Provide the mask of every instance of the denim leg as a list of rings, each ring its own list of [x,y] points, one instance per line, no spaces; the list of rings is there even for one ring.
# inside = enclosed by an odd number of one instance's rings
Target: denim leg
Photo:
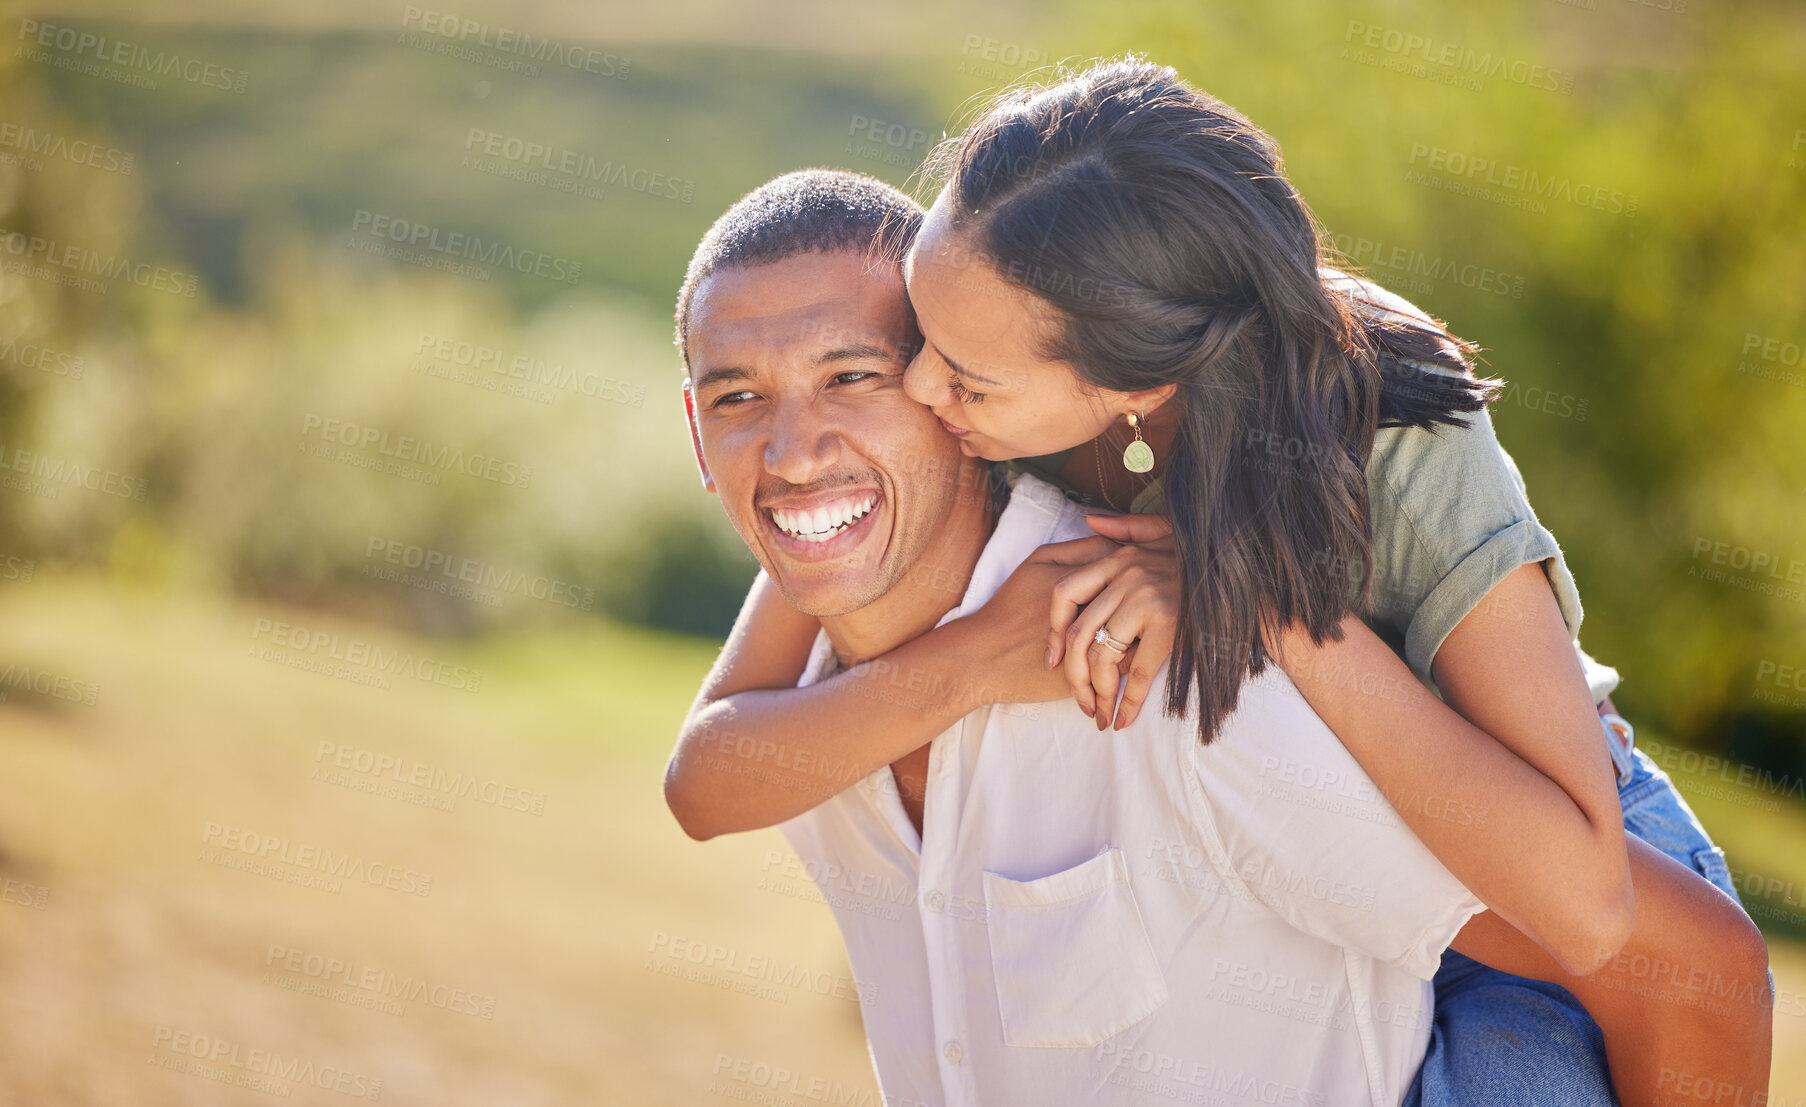
[[[1669,775],[1642,751],[1613,740],[1611,744],[1618,781],[1625,828],[1666,855],[1688,866],[1740,903],[1722,848],[1715,845],[1689,806],[1675,788]]]
[[[1687,865],[1743,906],[1722,849],[1716,845],[1675,787],[1667,773],[1626,737],[1621,751],[1617,741],[1611,742],[1626,829],[1673,859]],[[1775,994],[1772,968],[1767,975],[1771,997]]]
[[[1504,1103],[1535,1105],[1615,1105],[1600,1030],[1578,1001],[1561,987],[1500,972],[1449,950],[1434,980],[1435,1006],[1430,1042],[1422,1068],[1404,1102],[1411,1107]],[[1634,745],[1634,735],[1604,727],[1617,779],[1626,830],[1684,864],[1735,898],[1736,894],[1724,857],[1662,769]]]
[[[1601,1031],[1575,998],[1560,986],[1503,973],[1448,949],[1434,981],[1435,1002],[1430,1041],[1424,1062],[1403,1103],[1408,1107],[1617,1107],[1606,1062]]]

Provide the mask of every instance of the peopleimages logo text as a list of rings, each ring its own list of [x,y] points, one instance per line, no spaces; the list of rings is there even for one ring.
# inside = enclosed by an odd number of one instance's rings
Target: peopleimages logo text
[[[1497,77],[1529,88],[1572,94],[1574,72],[1561,70],[1489,50],[1482,52],[1455,42],[1437,39],[1431,36],[1350,19],[1345,32],[1345,42],[1441,68],[1478,77]]]
[[[581,262],[480,237],[463,232],[449,232],[435,226],[364,209],[356,209],[351,230],[402,245],[414,250],[423,250],[565,283],[575,283],[581,275]]]
[[[286,649],[296,655],[368,669],[392,676],[404,676],[454,689],[475,692],[480,690],[483,671],[355,638],[343,638],[335,632],[317,631],[264,617],[255,619],[251,635],[251,642]],[[272,655],[272,660],[285,660],[281,655]]]
[[[153,50],[135,43],[71,27],[21,18],[18,39],[27,45],[20,50],[33,52],[53,50],[77,61],[84,59],[130,71],[162,77],[173,77],[193,85],[243,93],[246,85],[245,71],[162,50]],[[84,68],[65,64],[64,68]],[[35,55],[32,60],[46,60]]]
[[[454,471],[509,486],[527,487],[531,482],[534,467],[478,452],[470,452],[407,435],[392,435],[386,430],[307,412],[303,420],[303,438],[315,437],[323,441],[362,450],[373,450],[382,456],[444,472]]]

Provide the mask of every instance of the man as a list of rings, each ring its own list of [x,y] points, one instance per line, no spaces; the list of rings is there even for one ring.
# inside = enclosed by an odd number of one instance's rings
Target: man
[[[1431,978],[1447,945],[1481,906],[1406,829],[1350,755],[1276,669],[1245,686],[1237,712],[1207,748],[1187,722],[1152,712],[1108,738],[1071,701],[978,709],[915,754],[781,825],[810,871],[857,875],[851,887],[827,889],[860,984],[875,991],[866,1030],[886,1102],[941,1104],[1240,1102],[1284,1104],[1399,1103],[1421,1062],[1430,1030]],[[995,487],[984,461],[964,456],[931,413],[902,394],[901,378],[915,339],[900,272],[870,250],[875,230],[911,227],[920,209],[871,178],[817,171],[778,178],[740,201],[705,238],[680,308],[692,436],[706,484],[791,607],[820,617],[822,630],[802,684],[883,653],[944,620],[978,608],[1037,547],[1090,534],[1077,507],[1030,474]]]

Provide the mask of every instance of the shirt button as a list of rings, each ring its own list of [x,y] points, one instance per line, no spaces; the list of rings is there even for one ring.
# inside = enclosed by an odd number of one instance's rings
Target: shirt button
[[[925,898],[925,905],[929,911],[939,913],[945,905],[945,898],[943,894],[938,891],[930,891]]]
[[[944,1046],[943,1055],[949,1063],[958,1064],[963,1060],[963,1048],[958,1041],[950,1041]]]

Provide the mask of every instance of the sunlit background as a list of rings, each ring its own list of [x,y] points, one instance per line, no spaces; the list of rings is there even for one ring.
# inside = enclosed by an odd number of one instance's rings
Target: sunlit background
[[[876,1103],[858,1004],[830,915],[776,830],[696,845],[668,817],[657,784],[678,723],[754,570],[695,477],[680,413],[669,309],[693,243],[735,197],[786,169],[831,164],[902,183],[982,94],[1052,63],[1138,48],[1247,113],[1282,142],[1291,175],[1352,262],[1478,342],[1509,388],[1492,415],[1543,520],[1561,539],[1586,601],[1585,645],[1625,674],[1618,704],[1709,825],[1774,950],[1778,1104],[1806,1098],[1806,112],[1806,11],[1793,4],[1692,0],[1008,4],[604,3],[600,5],[149,2],[8,6],[0,75],[0,1104],[250,1103],[551,1104]]]

